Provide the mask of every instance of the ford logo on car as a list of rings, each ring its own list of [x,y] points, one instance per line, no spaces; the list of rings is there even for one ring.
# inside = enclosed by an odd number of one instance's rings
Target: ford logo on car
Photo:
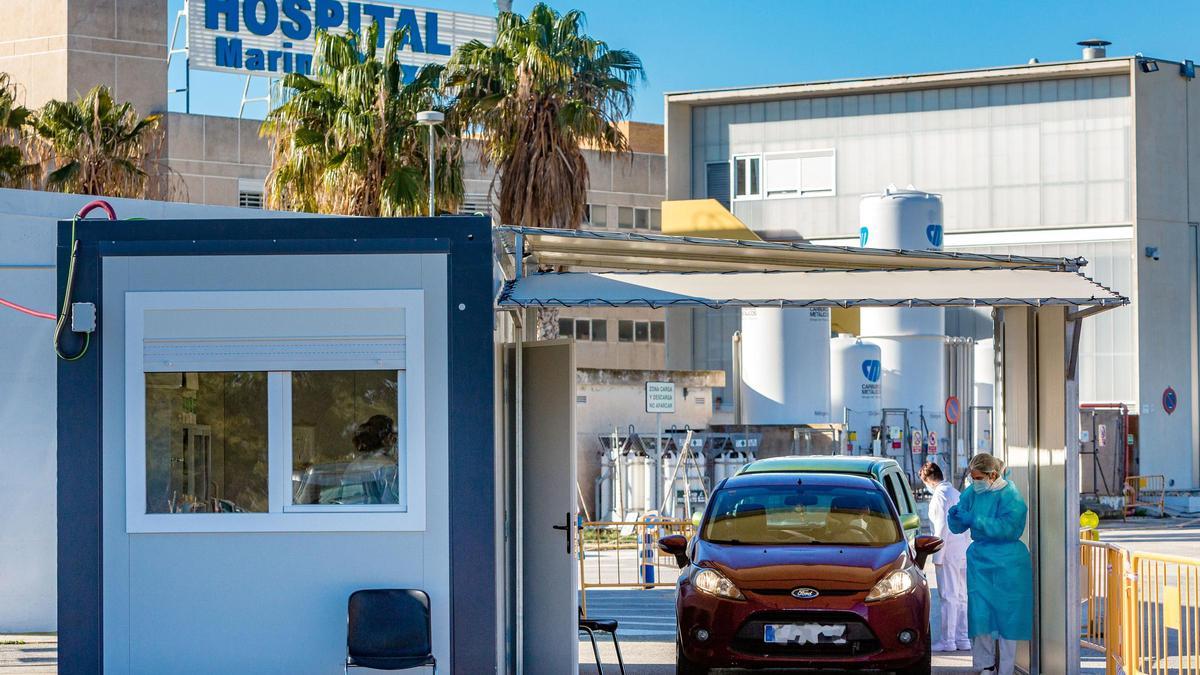
[[[791,595],[799,599],[809,599],[817,597],[819,595],[819,591],[815,589],[807,587],[801,587],[794,589],[791,593]]]

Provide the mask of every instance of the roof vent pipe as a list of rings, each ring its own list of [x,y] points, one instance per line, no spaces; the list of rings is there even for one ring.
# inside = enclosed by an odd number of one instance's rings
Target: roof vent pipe
[[[1082,60],[1088,60],[1106,58],[1106,47],[1112,43],[1106,40],[1092,38],[1076,43],[1083,48],[1082,53]]]

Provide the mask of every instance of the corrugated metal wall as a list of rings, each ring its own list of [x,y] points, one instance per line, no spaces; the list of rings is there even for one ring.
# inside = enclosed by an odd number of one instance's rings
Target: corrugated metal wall
[[[836,195],[736,200],[732,211],[751,227],[776,230],[791,229],[806,237],[857,235],[859,197],[892,184],[909,185],[944,194],[947,231],[1129,223],[1131,219],[1131,111],[1128,76],[1104,76],[952,88],[695,107],[692,111],[692,197],[707,197],[704,166],[709,162],[725,162],[735,155],[832,148],[836,154]]]
[[[1137,401],[1136,315],[1131,305],[1104,312],[1087,320],[1080,342],[1079,380],[1080,403],[1099,402],[1120,402],[1133,403]],[[1134,265],[1131,240],[1019,245],[962,248],[961,250],[980,253],[1010,253],[1019,255],[1065,257],[1082,256],[1090,262],[1083,272],[1100,283],[1131,296],[1134,288]]]

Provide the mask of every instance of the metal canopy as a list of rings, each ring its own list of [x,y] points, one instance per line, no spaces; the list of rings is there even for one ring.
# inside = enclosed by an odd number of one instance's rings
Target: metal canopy
[[[857,270],[771,272],[681,273],[599,273],[577,272],[536,274],[506,282],[497,304],[501,307],[539,307],[636,306],[656,308],[672,306],[871,307],[963,307],[1060,305],[1100,309],[1128,304],[1128,299],[1075,271],[1021,268],[999,269]]]
[[[828,270],[1030,268],[1076,272],[1088,262],[1082,258],[1051,258],[954,252],[877,249],[784,242],[746,241],[625,232],[612,232],[502,226],[495,228],[498,244],[511,257],[520,246],[526,264],[537,266],[621,270],[692,272]]]

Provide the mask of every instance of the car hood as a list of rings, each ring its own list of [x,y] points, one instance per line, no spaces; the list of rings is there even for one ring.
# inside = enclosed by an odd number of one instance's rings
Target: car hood
[[[846,590],[869,590],[884,574],[907,563],[907,543],[903,540],[892,545],[877,546],[801,545],[797,546],[717,544],[698,540],[694,560],[698,565],[716,568],[736,584],[752,588],[784,588],[799,583],[811,584],[820,588],[834,588]]]

